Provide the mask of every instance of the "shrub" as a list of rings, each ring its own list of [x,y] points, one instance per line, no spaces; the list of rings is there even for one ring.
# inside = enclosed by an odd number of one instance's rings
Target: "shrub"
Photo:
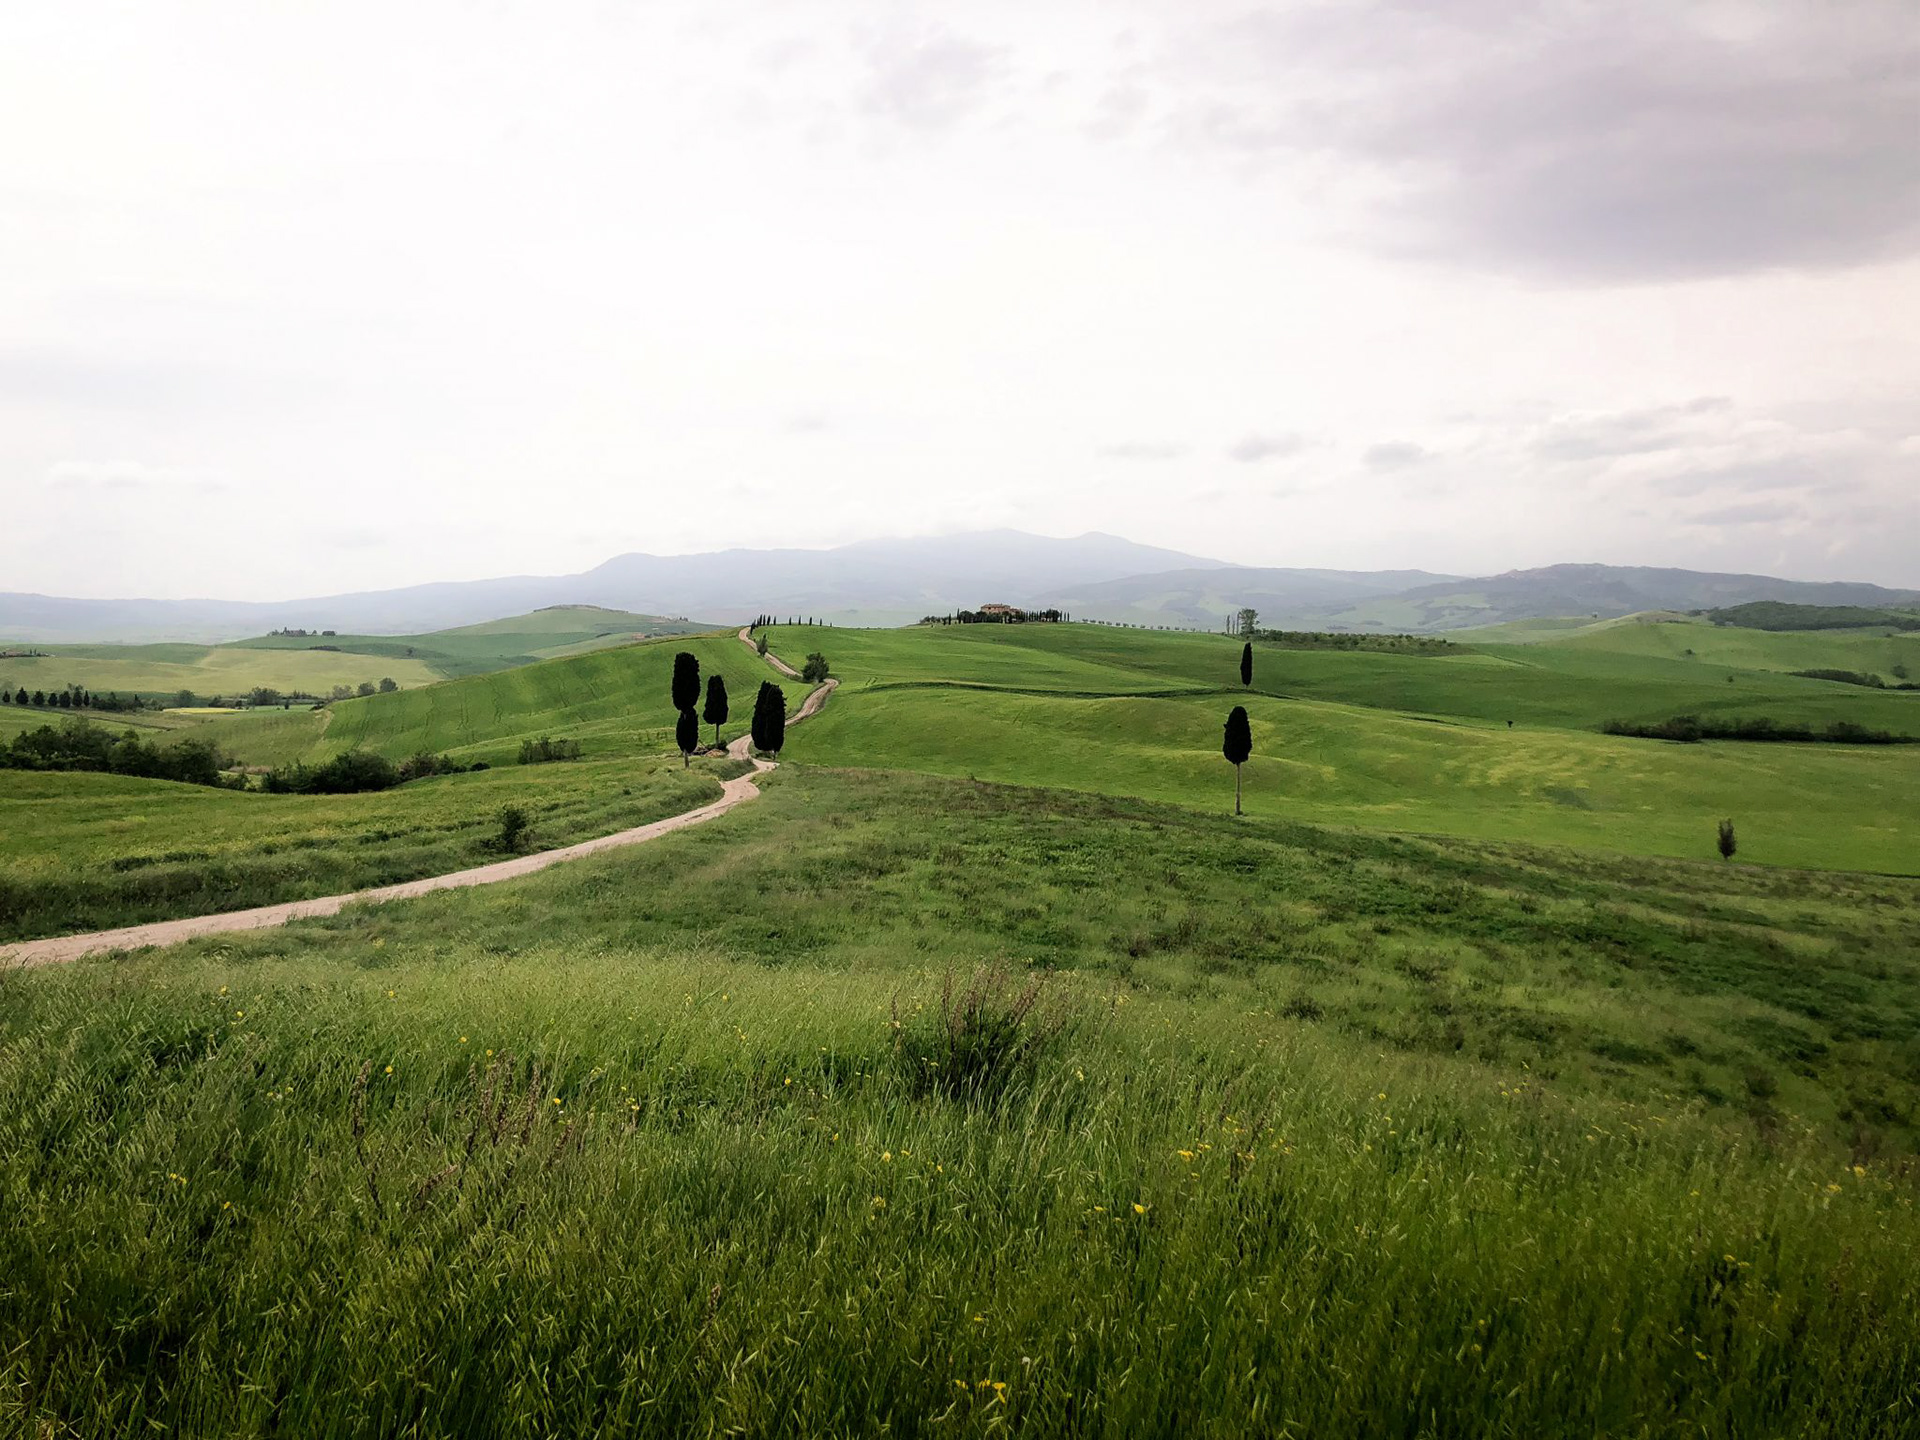
[[[530,818],[523,808],[513,803],[502,807],[497,816],[498,828],[496,843],[498,848],[509,853],[517,853],[530,833]]]
[[[391,788],[402,780],[400,769],[382,756],[363,750],[353,750],[313,767],[299,763],[274,769],[264,779],[262,788],[271,793],[292,794],[343,794],[379,791]]]
[[[820,652],[814,652],[807,655],[801,676],[805,682],[816,685],[825,681],[830,674],[827,658]]]
[[[580,758],[581,750],[580,741],[563,738],[557,739],[542,735],[538,740],[529,739],[522,742],[519,754],[519,764],[530,764],[574,760]]]
[[[891,1019],[896,1060],[911,1092],[917,1096],[933,1094],[974,1103],[993,1104],[1030,1083],[1043,1058],[1070,1028],[1072,1013],[1051,994],[1045,975],[1016,976],[1003,963],[978,968],[964,986],[957,986],[951,969],[945,976],[937,1012],[921,1006],[903,1019],[896,998]]]

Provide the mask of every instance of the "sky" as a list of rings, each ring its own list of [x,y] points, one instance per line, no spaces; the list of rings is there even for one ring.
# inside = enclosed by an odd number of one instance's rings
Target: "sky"
[[[0,10],[0,589],[68,595],[279,598],[507,574],[571,573],[628,550],[663,554],[1009,527],[1062,536],[1097,530],[1243,564],[1487,573],[1563,561],[1669,565],[1920,587],[1920,37],[1909,0],[1673,4],[1386,0],[1327,3],[567,3],[62,3]]]

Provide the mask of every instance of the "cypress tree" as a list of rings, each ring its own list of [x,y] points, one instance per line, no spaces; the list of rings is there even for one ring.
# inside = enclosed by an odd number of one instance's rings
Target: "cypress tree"
[[[690,755],[699,746],[699,721],[693,710],[689,708],[680,710],[676,726],[676,742],[683,756],[683,768],[690,766]]]
[[[783,746],[786,710],[784,693],[780,686],[770,681],[765,681],[759,686],[752,722],[752,739],[755,749],[763,753],[777,754]]]
[[[697,657],[689,652],[678,652],[675,657],[671,688],[671,700],[675,711],[691,711],[698,705],[700,696],[699,667]]]
[[[1243,647],[1240,662],[1240,676],[1244,686],[1250,686],[1253,668],[1253,653],[1251,643],[1247,642]]]
[[[1251,756],[1251,740],[1250,725],[1247,713],[1243,706],[1234,706],[1226,721],[1224,731],[1223,754],[1236,768],[1236,792],[1235,815],[1241,814],[1241,766]]]
[[[715,747],[721,744],[720,728],[728,718],[729,711],[726,687],[722,676],[716,673],[708,678],[703,719],[715,727]]]

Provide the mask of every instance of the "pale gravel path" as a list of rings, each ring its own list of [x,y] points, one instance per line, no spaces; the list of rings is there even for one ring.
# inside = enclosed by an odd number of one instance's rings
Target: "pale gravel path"
[[[564,847],[384,887],[203,916],[148,923],[82,934],[18,942],[0,947],[0,967],[19,968],[66,962],[91,954],[171,945],[202,936],[280,926],[296,919],[331,915],[352,904],[379,904],[444,890],[491,884],[532,874],[556,864],[596,852],[643,843],[715,818],[760,795],[754,777],[777,767],[775,763],[749,755],[750,736],[743,735],[727,746],[730,757],[752,761],[754,772],[722,783],[723,797],[706,805],[641,826]],[[797,724],[819,711],[838,682],[830,679],[811,692],[788,724]],[[777,671],[797,678],[797,672],[770,653],[765,657]],[[746,630],[740,631],[741,641],[754,646]]]

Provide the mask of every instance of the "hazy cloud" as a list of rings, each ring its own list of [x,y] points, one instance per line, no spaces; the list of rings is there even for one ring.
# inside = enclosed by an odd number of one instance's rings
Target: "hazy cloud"
[[[1276,434],[1249,434],[1228,447],[1227,452],[1231,458],[1242,463],[1253,463],[1293,455],[1304,449],[1308,443],[1304,437],[1295,433]]]
[[[1400,469],[1420,463],[1429,457],[1429,452],[1422,446],[1414,443],[1395,441],[1375,444],[1367,448],[1362,456],[1363,463],[1370,469],[1379,470]]]
[[[1124,442],[1102,446],[1096,452],[1100,458],[1133,461],[1168,461],[1184,457],[1190,448],[1182,443],[1140,441],[1136,442]]]
[[[861,100],[861,109],[917,131],[945,130],[986,104],[1007,69],[1007,52],[1000,47],[977,43],[937,27],[908,33],[888,32],[869,41],[864,49],[868,72]]]
[[[1800,518],[1802,512],[1798,507],[1782,502],[1756,502],[1726,506],[1696,513],[1683,517],[1686,523],[1697,526],[1739,526],[1775,523],[1781,521]]]
[[[1189,143],[1259,164],[1320,159],[1360,170],[1358,243],[1382,250],[1580,281],[1638,281],[1725,274],[1781,266],[1821,269],[1920,251],[1920,27],[1910,6],[1863,0],[1687,6],[1656,0],[1604,5],[1558,0],[1520,12],[1479,1],[1373,0],[1260,11],[1187,38],[1174,69],[1185,95],[1183,134]]]

